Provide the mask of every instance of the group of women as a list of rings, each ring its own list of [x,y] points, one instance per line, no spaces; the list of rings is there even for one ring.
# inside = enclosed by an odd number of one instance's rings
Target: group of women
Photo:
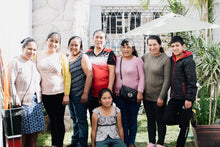
[[[42,100],[45,108],[50,118],[51,126],[52,142],[52,146],[63,146],[63,140],[65,132],[64,119],[65,106],[69,103],[69,97],[71,82],[71,76],[69,70],[69,64],[66,55],[59,52],[59,48],[61,41],[61,35],[55,32],[52,32],[47,36],[46,41],[46,45],[47,49],[37,53],[37,44],[34,39],[30,38],[26,38],[21,42],[22,46],[22,52],[21,56],[17,56],[11,61],[9,74],[10,74],[11,95],[14,100],[16,106],[24,106],[24,111],[22,127],[22,146],[27,147],[36,147],[37,137],[39,132],[45,129],[45,125],[43,113]]]
[[[10,74],[11,78],[10,82],[12,95],[17,106],[23,106],[25,111],[23,118],[22,134],[22,146],[35,147],[37,139],[38,132],[45,129],[41,99],[50,119],[51,124],[52,146],[62,147],[65,132],[64,119],[65,106],[68,104],[73,122],[73,134],[70,146],[87,146],[88,138],[87,108],[90,108],[90,114],[92,125],[92,132],[91,134],[92,146],[102,146],[106,144],[111,144],[111,139],[119,141],[118,139],[124,142],[124,146],[131,147],[135,147],[135,139],[137,131],[137,118],[140,105],[142,100],[146,111],[148,123],[148,134],[149,138],[148,147],[155,146],[159,147],[164,146],[164,140],[166,132],[166,127],[162,122],[162,117],[165,107],[170,78],[170,62],[169,57],[165,54],[161,45],[161,39],[157,36],[150,36],[147,41],[150,52],[139,58],[133,41],[128,38],[124,39],[121,43],[121,55],[116,58],[113,51],[109,49],[104,49],[106,38],[106,34],[101,30],[96,30],[93,36],[94,47],[85,53],[82,52],[83,48],[82,39],[78,36],[71,37],[68,42],[68,46],[70,53],[68,57],[60,51],[61,37],[59,33],[55,32],[50,33],[46,39],[46,49],[37,52],[37,43],[31,38],[27,38],[22,41],[22,52],[21,56],[15,57],[11,63]],[[123,99],[120,95],[120,90],[123,85],[130,87],[137,90],[137,102],[130,102]],[[156,143],[156,124],[158,129],[158,140]],[[113,101],[117,106],[112,107]],[[105,136],[99,134],[104,132]],[[105,68],[100,70],[97,68]],[[105,79],[108,83],[104,83]]]
[[[159,37],[153,35],[148,38],[147,41],[149,52],[142,57],[142,59],[138,57],[133,41],[130,39],[124,39],[121,44],[121,48],[122,56],[117,58],[116,69],[115,73],[116,73],[115,87],[114,91],[116,95],[114,99],[117,106],[121,109],[122,117],[122,123],[124,131],[124,141],[128,147],[134,147],[135,139],[137,131],[137,119],[140,103],[143,99],[144,107],[146,112],[148,124],[148,133],[149,141],[146,147],[163,147],[166,131],[166,127],[162,120],[163,114],[165,109],[165,105],[167,100],[167,92],[169,88],[170,82],[170,61],[169,57],[165,54],[163,49],[161,46],[161,41]],[[137,98],[137,103],[129,102],[123,99],[120,95],[120,91],[122,84],[137,90],[138,91]],[[156,128],[158,128],[158,141],[156,141]],[[122,74],[123,80],[121,79],[120,74],[120,69]],[[119,68],[121,63],[121,69]],[[119,61],[122,60],[122,63]]]

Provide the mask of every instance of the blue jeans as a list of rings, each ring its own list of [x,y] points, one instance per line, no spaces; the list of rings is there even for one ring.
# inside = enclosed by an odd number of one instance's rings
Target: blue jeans
[[[88,139],[88,130],[87,113],[88,103],[90,99],[88,95],[88,100],[87,104],[81,104],[81,96],[78,96],[70,95],[70,100],[68,105],[69,107],[71,118],[73,121],[73,133],[71,143],[77,145],[79,146],[77,147],[87,147]]]
[[[140,107],[140,103],[136,103],[128,102],[124,101],[120,96],[115,96],[114,99],[114,103],[115,101],[117,108],[118,106],[121,111],[122,117],[122,122],[124,133],[124,141],[125,143],[134,144],[135,142],[136,135],[137,131],[137,120],[138,112]]]
[[[113,139],[109,137],[107,138],[103,141],[100,141],[96,142],[96,147],[111,147],[109,146],[114,147],[126,147],[125,143],[120,139]]]

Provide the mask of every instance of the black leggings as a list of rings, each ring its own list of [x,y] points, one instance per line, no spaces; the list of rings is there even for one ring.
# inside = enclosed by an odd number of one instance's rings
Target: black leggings
[[[157,104],[157,102],[153,102],[145,100],[143,100],[145,109],[147,115],[148,129],[149,142],[155,144],[156,142],[156,128],[159,128],[158,129],[158,139],[157,144],[164,145],[164,141],[166,133],[166,125],[162,122],[163,114],[165,109],[165,105],[161,106],[163,107],[158,107]],[[157,127],[156,126],[157,124]]]
[[[44,106],[49,116],[50,120],[51,129],[52,143],[53,146],[62,147],[63,147],[63,141],[65,132],[64,119],[65,106],[63,105],[62,104],[63,99],[64,95],[62,92],[61,94],[51,95],[42,95],[42,98]]]
[[[92,113],[93,109],[94,109],[100,106],[98,99],[98,97],[91,97],[91,99],[89,103],[89,108],[90,118],[90,122],[92,125],[92,115],[93,111]]]

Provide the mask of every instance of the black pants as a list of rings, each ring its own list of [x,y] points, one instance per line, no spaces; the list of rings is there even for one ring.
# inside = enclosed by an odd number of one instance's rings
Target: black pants
[[[53,146],[62,147],[63,147],[63,141],[65,132],[64,119],[65,106],[63,105],[62,104],[63,99],[64,95],[62,92],[61,94],[53,95],[42,95],[42,98],[44,106],[49,116],[50,120],[51,129],[52,143]]]
[[[89,106],[90,119],[91,125],[92,123],[92,112],[94,108],[95,110],[95,108],[100,106],[98,99],[98,97],[91,97],[91,99],[89,103],[89,104],[88,108]]]
[[[156,142],[156,125],[157,123],[158,133],[158,139],[157,144],[164,145],[164,141],[166,132],[166,125],[162,122],[163,114],[165,109],[165,105],[161,106],[163,107],[158,107],[156,102],[152,102],[150,101],[144,100],[144,107],[147,115],[148,129],[149,142],[155,144]]]
[[[189,129],[189,124],[192,113],[192,107],[188,109],[185,109],[185,100],[183,100],[171,99],[168,103],[167,107],[166,107],[163,120],[168,125],[174,125],[179,124],[180,131],[179,134],[177,141],[177,147],[184,147],[188,135]]]

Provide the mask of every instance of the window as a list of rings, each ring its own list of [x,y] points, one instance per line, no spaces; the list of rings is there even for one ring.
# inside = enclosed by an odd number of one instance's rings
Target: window
[[[131,17],[130,26],[130,30],[131,30],[135,28],[140,26],[141,22],[141,12],[131,12]]]
[[[160,17],[162,14],[162,12],[153,12],[154,19],[160,18]]]
[[[107,34],[122,34],[124,29],[124,33],[125,33],[129,30],[131,30],[141,25],[141,12],[109,12],[107,13],[103,13],[101,14],[102,20],[102,28],[104,31],[105,29]]]
[[[139,55],[143,54],[144,51],[146,47],[144,47],[144,38],[142,35],[136,36],[126,36],[126,34],[125,33],[138,27],[154,19],[159,18],[162,14],[165,14],[169,12],[168,10],[164,10],[163,11],[163,6],[149,6],[149,10],[144,10],[142,7],[138,6],[104,6],[102,7],[101,16],[101,27],[107,34],[107,40],[105,46],[112,49],[116,54],[120,53],[120,44],[123,38],[128,37],[132,38],[134,40],[136,49]]]

